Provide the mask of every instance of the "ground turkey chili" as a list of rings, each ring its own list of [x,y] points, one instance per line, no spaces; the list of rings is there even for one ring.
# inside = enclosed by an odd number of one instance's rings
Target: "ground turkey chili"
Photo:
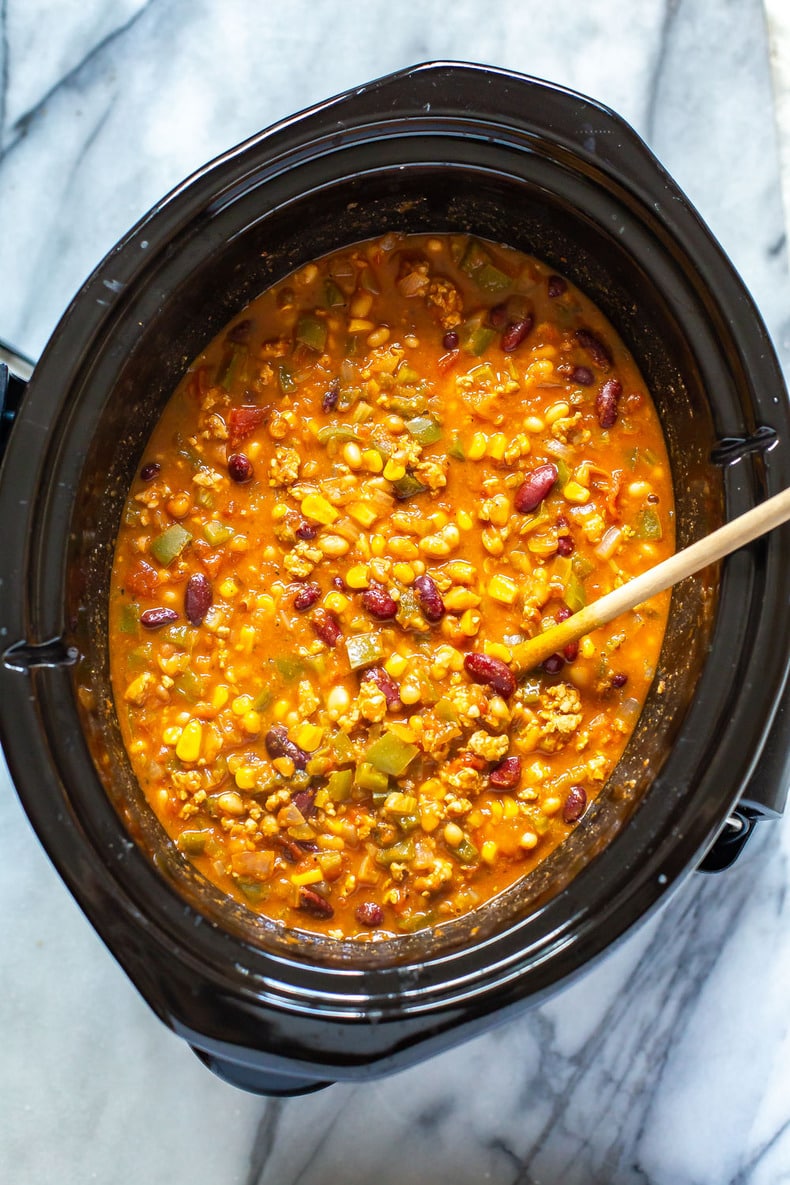
[[[468,912],[534,868],[583,818],[624,749],[655,672],[669,604],[666,593],[527,671],[519,664],[520,644],[671,553],[674,537],[670,471],[657,415],[632,359],[603,315],[569,282],[532,258],[472,237],[388,235],[312,262],[253,301],[191,366],[153,432],[123,513],[112,572],[110,650],[113,685],[123,737],[138,780],[163,826],[187,858],[224,891],[278,923],[339,937],[377,937],[419,930]]]

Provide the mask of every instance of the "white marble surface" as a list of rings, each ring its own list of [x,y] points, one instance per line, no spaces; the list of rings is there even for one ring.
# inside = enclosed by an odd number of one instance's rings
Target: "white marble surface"
[[[22,1185],[183,1182],[192,1185],[406,1185],[425,1181],[533,1185],[773,1185],[790,1181],[790,869],[790,818],[762,828],[737,866],[721,878],[692,877],[661,913],[550,1004],[414,1069],[372,1084],[336,1087],[308,1098],[268,1103],[222,1085],[155,1020],[90,929],[40,850],[3,771],[0,792],[0,1180]],[[81,0],[0,0],[0,335],[35,357],[78,284],[127,226],[192,168],[278,117],[399,66],[438,56],[483,61],[534,73],[586,91],[616,107],[646,137],[730,252],[763,312],[787,370],[790,359],[790,302],[764,19],[759,0],[618,0],[482,6],[472,0],[345,4],[329,0]]]

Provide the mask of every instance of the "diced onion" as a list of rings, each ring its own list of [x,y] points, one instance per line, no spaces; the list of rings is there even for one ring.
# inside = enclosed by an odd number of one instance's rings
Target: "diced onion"
[[[617,714],[622,720],[630,725],[634,723],[640,714],[641,709],[639,701],[632,697],[628,697],[623,701],[618,710]]]
[[[594,553],[599,559],[608,560],[614,553],[622,537],[622,529],[618,527],[609,527],[605,532],[600,542],[594,549]]]
[[[553,440],[546,443],[545,447],[545,451],[550,454],[563,459],[570,460],[574,459],[574,449],[560,441]]]

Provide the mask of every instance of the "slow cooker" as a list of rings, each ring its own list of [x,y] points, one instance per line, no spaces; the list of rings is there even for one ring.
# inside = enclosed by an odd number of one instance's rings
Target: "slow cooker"
[[[26,384],[2,365],[6,450],[0,481],[0,736],[21,801],[46,850],[86,915],[153,1010],[223,1078],[259,1093],[295,1094],[333,1081],[377,1075],[413,1062],[547,997],[646,915],[696,867],[721,868],[734,857],[756,819],[781,812],[790,773],[787,681],[790,662],[790,535],[784,527],[676,588],[657,678],[627,751],[584,823],[535,873],[472,914],[435,930],[377,943],[345,944],[280,930],[219,893],[182,859],[145,804],[120,741],[108,676],[107,597],[113,544],[127,487],[158,414],[193,356],[258,292],[316,255],[389,230],[472,232],[539,256],[586,291],[612,321],[635,356],[653,393],[669,447],[676,495],[678,546],[684,546],[790,484],[788,396],[766,330],[740,279],[695,211],[636,134],[617,116],[592,100],[545,82],[479,66],[436,62],[391,75],[286,120],[215,160],[166,197],[112,250],[76,295]]]

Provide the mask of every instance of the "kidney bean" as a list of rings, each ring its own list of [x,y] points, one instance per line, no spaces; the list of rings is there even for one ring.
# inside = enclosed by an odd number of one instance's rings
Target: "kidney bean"
[[[532,315],[528,314],[527,316],[518,320],[511,322],[502,334],[500,345],[503,352],[509,353],[515,351],[519,345],[523,342],[531,330],[534,322]]]
[[[313,582],[302,585],[296,592],[292,602],[294,610],[301,612],[306,610],[313,606],[320,597],[321,593],[319,585]]]
[[[253,325],[252,319],[246,319],[237,323],[230,329],[226,335],[226,341],[239,344],[247,342],[250,336]]]
[[[300,887],[299,904],[299,908],[319,918],[330,918],[334,916],[334,909],[330,902],[313,890],[307,887]]]
[[[538,467],[527,474],[523,483],[516,491],[514,503],[516,510],[525,514],[533,512],[540,504],[548,494],[559,476],[556,464],[547,463]]]
[[[572,611],[568,606],[562,605],[557,611],[555,615],[556,622],[561,622],[566,620],[572,616]]]
[[[303,850],[297,842],[279,834],[276,838],[276,842],[281,849],[283,858],[290,864],[298,864],[302,858],[304,853]]]
[[[179,616],[177,612],[170,608],[162,607],[146,609],[140,616],[140,624],[147,629],[157,629],[172,624],[177,621]]]
[[[346,583],[342,576],[337,575],[332,578],[333,587],[342,592],[346,591],[347,587]]]
[[[578,640],[573,642],[569,643],[563,648],[563,657],[567,663],[571,663],[575,661],[578,656],[579,648]]]
[[[374,902],[364,902],[356,907],[355,914],[356,919],[360,924],[370,928],[380,926],[383,920],[383,911],[380,905]]]
[[[499,330],[504,329],[508,322],[507,307],[503,302],[489,309],[488,320],[492,328]]]
[[[448,351],[457,349],[460,342],[459,334],[454,330],[449,330],[444,335],[442,341],[443,348]]]
[[[490,685],[496,693],[507,699],[514,693],[516,684],[515,677],[509,667],[501,660],[494,657],[477,652],[466,653],[464,660],[464,665],[467,672],[477,682]]]
[[[432,623],[440,621],[446,612],[442,596],[436,583],[430,575],[421,575],[414,580],[413,586],[419,605],[426,620]]]
[[[400,698],[399,687],[385,669],[381,667],[373,667],[365,670],[360,677],[360,681],[373,681],[384,695],[388,708],[400,705]]]
[[[616,689],[620,689],[625,686],[628,681],[628,675],[625,673],[617,673],[612,676],[610,682],[611,686]]]
[[[395,617],[397,612],[397,603],[382,584],[374,582],[362,595],[362,604],[366,611],[376,620],[382,621],[389,620]]]
[[[522,762],[520,756],[510,756],[503,759],[491,772],[489,776],[489,784],[496,789],[513,789],[521,780]]]
[[[229,477],[235,482],[240,484],[247,482],[253,478],[254,470],[251,460],[243,453],[234,453],[228,459],[227,465]]]
[[[609,429],[614,425],[618,417],[618,405],[622,392],[621,383],[616,379],[609,379],[601,388],[596,398],[595,406],[597,418],[602,429]]]
[[[256,431],[257,428],[269,418],[270,408],[266,406],[254,405],[245,405],[231,409],[228,418],[228,436],[230,449],[235,452],[240,442]]]
[[[316,524],[310,523],[303,519],[294,532],[298,539],[308,541],[315,539],[319,533],[320,527]]]
[[[332,612],[321,609],[316,611],[311,622],[312,627],[319,638],[329,646],[333,648],[343,633],[338,619]]]
[[[327,413],[335,409],[338,402],[340,391],[340,386],[339,379],[334,378],[322,397],[322,410]]]
[[[550,675],[555,675],[559,673],[564,666],[565,660],[561,654],[555,653],[544,660],[542,664],[543,670]]]
[[[560,535],[557,541],[557,554],[563,557],[567,557],[573,554],[575,548],[575,544],[571,535]]]
[[[309,758],[307,753],[289,739],[287,729],[282,725],[273,725],[266,734],[264,741],[267,752],[272,760],[281,757],[287,757],[291,759],[296,769],[304,770]]]
[[[564,294],[567,290],[567,282],[560,276],[555,274],[548,277],[547,286],[547,290],[549,298],[556,298]]]
[[[201,625],[213,601],[213,590],[209,580],[203,573],[194,573],[189,579],[185,588],[184,605],[186,619],[194,626]]]
[[[157,461],[152,461],[145,464],[140,471],[140,479],[146,482],[149,482],[155,479],[159,474],[161,470],[161,466]]]
[[[592,385],[594,381],[594,374],[588,367],[580,365],[573,368],[570,377],[572,382],[584,387]]]
[[[576,784],[571,786],[567,796],[563,807],[562,816],[565,823],[572,823],[577,821],[583,814],[587,804],[587,797],[586,792],[583,786]]]
[[[291,803],[298,809],[305,819],[311,817],[316,811],[315,803],[316,789],[305,789],[292,794]]]
[[[587,350],[596,364],[602,369],[606,371],[611,367],[613,360],[608,347],[594,332],[587,328],[581,328],[576,331],[576,339],[580,346]]]

